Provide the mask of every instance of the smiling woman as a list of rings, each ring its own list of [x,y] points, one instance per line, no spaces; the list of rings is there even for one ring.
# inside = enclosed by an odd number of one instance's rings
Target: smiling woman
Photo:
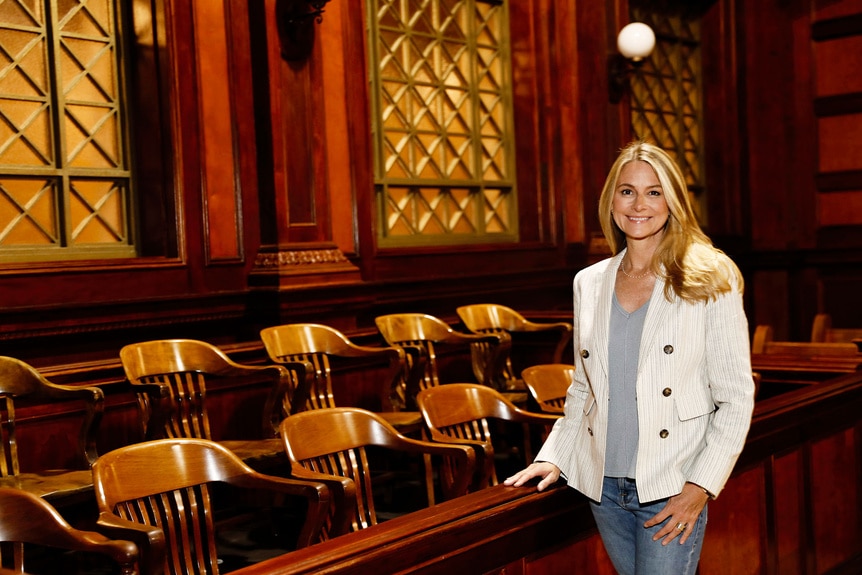
[[[580,357],[566,400],[565,416],[558,421],[533,464],[504,482],[515,487],[539,477],[539,491],[565,477],[569,485],[589,497],[596,524],[616,570],[623,575],[645,572],[694,573],[698,566],[707,518],[707,502],[720,492],[734,467],[749,428],[754,401],[747,323],[743,309],[741,275],[733,262],[712,244],[696,223],[682,172],[666,152],[646,142],[635,142],[624,148],[609,172],[599,203],[599,219],[614,256],[578,272],[574,282],[575,345]]]

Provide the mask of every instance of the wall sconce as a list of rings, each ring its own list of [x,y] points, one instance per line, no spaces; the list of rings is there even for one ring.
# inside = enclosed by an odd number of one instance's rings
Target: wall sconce
[[[649,56],[655,45],[655,35],[652,29],[644,23],[635,22],[627,25],[618,33],[617,42],[619,53],[611,55],[608,61],[609,95],[610,102],[615,104],[620,102],[623,96],[629,89],[629,72],[643,63],[643,59]]]
[[[285,60],[292,61],[304,60],[310,55],[313,45],[315,34],[314,22],[320,23],[322,20],[323,8],[330,0],[277,0],[275,8],[278,34],[280,39],[282,56]]]

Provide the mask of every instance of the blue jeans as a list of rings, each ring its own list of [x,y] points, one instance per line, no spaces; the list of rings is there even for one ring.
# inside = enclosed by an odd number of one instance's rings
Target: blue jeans
[[[601,503],[591,502],[591,508],[603,542],[617,572],[621,575],[694,575],[699,561],[707,519],[706,506],[694,524],[688,527],[689,537],[684,545],[679,545],[679,536],[669,544],[663,547],[660,540],[653,542],[652,538],[667,522],[645,529],[643,524],[661,510],[666,503],[665,499],[641,505],[638,498],[635,481],[627,478],[604,477]]]

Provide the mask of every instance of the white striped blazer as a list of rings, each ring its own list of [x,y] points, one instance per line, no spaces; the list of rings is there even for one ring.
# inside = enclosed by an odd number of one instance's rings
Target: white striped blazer
[[[723,488],[744,445],[754,405],[754,387],[751,369],[749,334],[741,294],[735,290],[706,303],[669,302],[664,296],[664,282],[660,277],[655,284],[643,328],[636,385],[639,437],[635,477],[640,502],[649,502],[679,494],[686,480],[696,483],[716,496]],[[608,421],[608,355],[609,321],[617,269],[626,251],[578,272],[574,280],[574,342],[577,368],[567,395],[564,417],[558,421],[535,459],[556,464],[570,486],[596,501],[601,499]]]

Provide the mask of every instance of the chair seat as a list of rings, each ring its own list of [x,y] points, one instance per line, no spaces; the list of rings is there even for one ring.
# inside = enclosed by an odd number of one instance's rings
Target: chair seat
[[[91,470],[57,470],[53,472],[48,470],[37,473],[21,473],[15,476],[0,477],[0,487],[11,487],[23,490],[32,494],[50,501],[56,505],[59,500],[65,503],[72,500],[83,499],[91,496],[93,492],[93,480]]]
[[[420,430],[423,426],[423,422],[421,413],[417,411],[401,411],[397,412],[378,412],[378,415],[386,421],[402,434]]]
[[[255,463],[267,462],[271,462],[272,460],[286,458],[282,441],[280,438],[272,438],[268,439],[226,440],[218,441],[219,444],[227,448],[245,462],[253,467]]]

